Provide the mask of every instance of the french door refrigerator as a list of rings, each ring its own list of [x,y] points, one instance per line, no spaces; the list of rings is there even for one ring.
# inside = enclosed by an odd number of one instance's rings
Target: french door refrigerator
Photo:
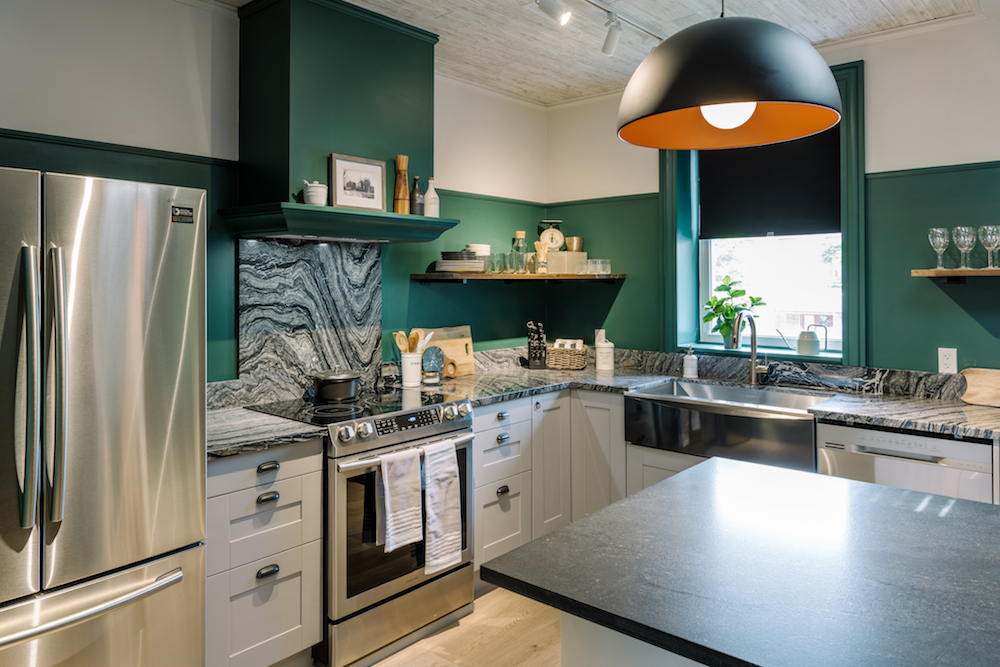
[[[205,414],[204,190],[10,169],[0,169],[0,572],[0,665],[50,667],[187,666],[204,664]]]

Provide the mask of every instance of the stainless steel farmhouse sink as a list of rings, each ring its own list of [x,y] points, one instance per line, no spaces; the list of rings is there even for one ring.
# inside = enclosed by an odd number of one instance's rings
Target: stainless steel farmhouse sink
[[[718,456],[815,472],[815,426],[808,408],[827,399],[830,395],[813,392],[797,392],[757,386],[740,386],[686,381],[675,379],[657,387],[625,393],[625,439],[633,444],[705,457]]]

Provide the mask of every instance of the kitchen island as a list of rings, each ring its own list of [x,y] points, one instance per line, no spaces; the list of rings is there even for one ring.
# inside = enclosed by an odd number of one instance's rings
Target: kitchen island
[[[994,665],[1000,650],[1000,509],[990,505],[782,469],[715,458],[480,566],[482,579],[564,611],[564,664],[598,664],[608,638],[615,639],[616,665],[658,664],[779,667],[889,665]]]

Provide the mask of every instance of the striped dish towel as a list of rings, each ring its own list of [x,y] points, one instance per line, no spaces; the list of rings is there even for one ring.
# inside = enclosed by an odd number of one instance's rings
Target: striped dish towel
[[[462,562],[461,490],[455,444],[449,439],[423,447],[426,502],[425,553],[425,574],[432,574]]]
[[[381,455],[379,490],[377,506],[377,516],[378,544],[385,543],[385,552],[389,553],[402,546],[419,542],[423,539],[422,513],[420,449],[415,448]]]

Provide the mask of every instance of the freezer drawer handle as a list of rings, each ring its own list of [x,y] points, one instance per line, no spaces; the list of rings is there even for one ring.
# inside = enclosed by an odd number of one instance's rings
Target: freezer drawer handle
[[[499,434],[495,440],[499,443],[503,443],[509,440],[511,438],[510,437],[509,433],[504,432],[504,433]]]
[[[36,639],[42,636],[74,626],[110,612],[121,607],[137,601],[174,584],[181,581],[183,577],[182,567],[163,574],[151,583],[120,596],[93,606],[75,613],[44,624],[9,634],[0,637],[0,649],[4,649],[17,644]]]
[[[507,494],[511,491],[510,490],[508,485],[503,485],[497,489],[496,494],[499,497]]]
[[[260,464],[257,468],[257,474],[264,474],[268,472],[280,470],[280,466],[279,462],[275,461],[270,461]]]
[[[278,564],[272,564],[262,568],[257,572],[256,577],[257,579],[261,579],[278,574],[280,569]]]
[[[41,391],[40,335],[39,266],[38,248],[34,246],[26,246],[21,249],[21,261],[25,291],[24,300],[24,318],[26,333],[26,360],[28,368],[26,373],[27,395],[25,430],[24,476],[20,510],[20,526],[25,529],[31,528],[36,522],[38,489],[40,470],[39,460]]]
[[[274,501],[278,501],[280,497],[279,492],[275,491],[271,491],[260,495],[255,502],[259,505]]]
[[[52,250],[54,308],[53,325],[55,340],[54,344],[55,368],[55,392],[54,439],[51,493],[52,498],[50,520],[57,523],[62,521],[64,516],[67,457],[67,336],[68,304],[66,288],[66,264],[64,248],[57,247]]]

